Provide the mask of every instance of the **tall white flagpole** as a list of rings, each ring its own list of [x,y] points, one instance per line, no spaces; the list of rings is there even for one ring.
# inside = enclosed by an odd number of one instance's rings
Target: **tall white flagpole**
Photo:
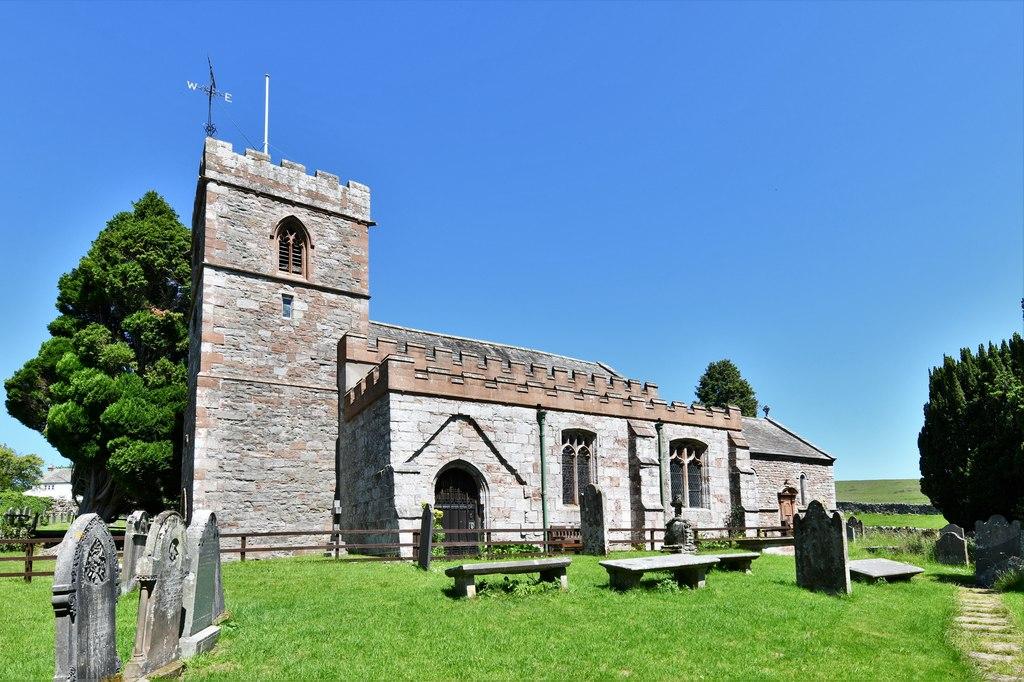
[[[269,74],[265,74],[265,100],[264,123],[264,136],[263,153],[269,155],[268,145],[269,119],[269,86],[270,78]]]

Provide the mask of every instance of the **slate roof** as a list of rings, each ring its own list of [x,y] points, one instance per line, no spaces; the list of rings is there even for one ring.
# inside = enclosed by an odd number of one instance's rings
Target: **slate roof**
[[[579,372],[609,376],[621,376],[614,369],[600,362],[583,360],[510,345],[431,332],[373,321],[369,322],[369,339],[375,343],[377,338],[385,338],[404,343],[412,342],[429,348],[440,347],[454,351],[471,353],[480,356],[496,357],[508,362],[512,361],[564,368]]]
[[[70,467],[57,467],[46,471],[38,484],[52,484],[71,483],[71,473],[72,471]]]
[[[835,458],[774,420],[748,417],[743,417],[743,435],[749,445],[751,456],[762,455],[770,455],[796,457],[821,460],[830,464]]]

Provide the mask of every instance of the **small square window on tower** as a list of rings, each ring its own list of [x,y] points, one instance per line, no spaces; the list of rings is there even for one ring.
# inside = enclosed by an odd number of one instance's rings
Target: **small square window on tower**
[[[293,296],[286,294],[282,294],[282,316],[285,318],[292,318],[293,304]]]

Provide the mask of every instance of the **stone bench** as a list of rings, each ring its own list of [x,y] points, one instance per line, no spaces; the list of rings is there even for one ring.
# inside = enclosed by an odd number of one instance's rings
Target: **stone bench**
[[[723,570],[734,571],[742,571],[748,574],[752,572],[751,567],[752,561],[762,556],[757,552],[738,552],[734,553],[707,555],[702,555],[709,557],[718,557],[719,563],[715,566]]]
[[[750,537],[732,538],[729,540],[741,548],[747,548],[758,553],[767,547],[779,547],[794,546],[795,540],[793,536],[782,536],[778,537]]]
[[[598,563],[608,571],[610,586],[615,589],[625,590],[638,585],[644,573],[652,571],[670,571],[679,585],[694,588],[704,588],[707,569],[719,563],[718,556],[700,556],[680,554],[673,554],[665,556],[603,561]]]
[[[571,562],[571,558],[555,558],[504,562],[488,562],[465,564],[449,568],[444,572],[447,576],[455,579],[456,596],[471,598],[476,596],[475,576],[483,575],[498,575],[539,573],[541,582],[558,582],[562,590],[568,589],[567,568]]]

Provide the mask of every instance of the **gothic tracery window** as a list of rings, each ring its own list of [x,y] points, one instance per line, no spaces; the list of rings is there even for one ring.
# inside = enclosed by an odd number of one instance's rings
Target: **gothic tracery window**
[[[706,446],[698,441],[680,439],[670,442],[670,458],[669,462],[671,493],[672,501],[679,495],[688,508],[710,508],[708,490],[708,480],[705,459]]]
[[[591,462],[595,438],[595,434],[582,430],[575,429],[562,431],[562,491],[563,503],[575,505],[579,503],[586,485],[592,481],[592,471]]]
[[[291,218],[282,222],[277,231],[278,253],[278,271],[296,275],[305,276],[308,258],[307,253],[308,247],[305,230],[297,219]]]

